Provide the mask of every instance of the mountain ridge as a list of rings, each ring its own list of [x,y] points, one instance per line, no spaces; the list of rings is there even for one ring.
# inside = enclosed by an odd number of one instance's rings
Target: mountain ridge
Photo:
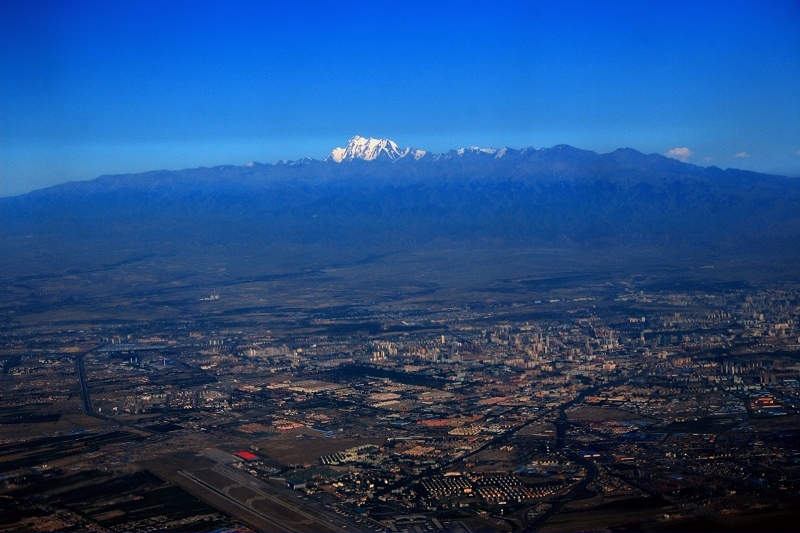
[[[95,187],[98,191],[128,186],[143,189],[153,189],[166,182],[174,185],[206,183],[213,189],[213,182],[228,183],[237,182],[248,187],[269,186],[271,179],[299,179],[310,182],[344,177],[359,178],[365,174],[382,175],[407,182],[431,174],[438,178],[458,173],[466,181],[477,176],[486,177],[498,168],[513,175],[538,179],[590,179],[597,177],[622,181],[632,175],[634,180],[647,181],[684,176],[694,179],[743,179],[800,182],[798,178],[728,168],[704,167],[681,161],[659,154],[646,154],[632,148],[621,148],[603,154],[562,144],[547,148],[481,148],[476,146],[435,153],[411,148],[399,149],[396,143],[388,139],[378,139],[355,136],[342,148],[336,148],[323,160],[306,157],[296,160],[280,160],[272,164],[253,161],[242,166],[223,165],[172,170],[154,170],[140,173],[105,175],[89,180],[65,182],[19,195],[0,198],[0,203],[12,198],[24,198],[64,192],[91,191]],[[385,164],[399,165],[403,168],[392,169]],[[266,181],[260,183],[256,176],[262,176]],[[315,175],[311,178],[302,175],[309,172]],[[423,165],[416,169],[414,163]]]
[[[344,148],[340,147],[334,148],[329,156],[325,158],[326,162],[330,161],[338,163],[351,161],[359,159],[364,161],[385,160],[394,161],[405,157],[409,155],[415,159],[419,159],[425,156],[427,152],[423,150],[419,150],[408,147],[401,151],[396,143],[389,139],[366,138],[356,135],[350,139]]]
[[[463,149],[413,158],[405,148],[365,141],[339,162],[305,159],[298,162],[259,163],[99,177],[85,182],[70,182],[13,197],[0,198],[0,253],[6,265],[68,267],[63,258],[74,256],[74,250],[116,250],[123,244],[130,253],[146,254],[159,247],[203,263],[198,250],[227,250],[224,261],[268,247],[278,257],[288,257],[300,250],[326,250],[352,259],[360,254],[415,253],[435,247],[469,250],[480,243],[500,256],[512,249],[527,250],[554,249],[613,257],[647,249],[666,261],[677,254],[699,262],[753,260],[777,262],[792,268],[800,264],[800,180],[733,169],[706,168],[627,148],[602,154],[565,145],[548,148]],[[385,148],[407,155],[403,157],[380,156]],[[43,249],[51,260],[42,262]]]

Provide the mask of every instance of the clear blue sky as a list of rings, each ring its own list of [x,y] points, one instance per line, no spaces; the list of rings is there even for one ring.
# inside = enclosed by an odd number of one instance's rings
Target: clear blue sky
[[[3,0],[0,4],[0,197],[61,182],[107,174],[323,156],[355,135],[391,138],[401,144],[438,152],[463,146],[546,147],[562,143],[603,152],[627,146],[649,153],[672,153],[696,164],[741,168],[800,176],[800,4],[796,1],[628,1],[413,2],[247,1],[71,1]]]

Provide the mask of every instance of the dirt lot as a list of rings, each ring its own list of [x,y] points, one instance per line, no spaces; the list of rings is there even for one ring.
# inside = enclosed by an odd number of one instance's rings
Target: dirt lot
[[[579,421],[608,421],[623,422],[647,419],[647,417],[612,407],[588,406],[581,406],[576,408],[568,410],[567,414],[570,420]]]
[[[302,464],[317,464],[320,456],[332,454],[353,447],[369,444],[382,445],[385,439],[327,438],[311,435],[320,433],[305,429],[291,430],[281,435],[264,438],[257,441],[260,454],[268,458],[285,465]]]

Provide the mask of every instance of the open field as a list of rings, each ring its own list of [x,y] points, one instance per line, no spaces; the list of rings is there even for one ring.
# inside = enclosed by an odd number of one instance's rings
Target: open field
[[[639,414],[630,412],[612,407],[583,406],[570,409],[568,413],[570,420],[579,421],[602,422],[602,421],[625,422],[648,420],[652,421],[652,417],[644,417]]]
[[[284,465],[301,464],[316,464],[320,456],[332,454],[352,447],[370,444],[380,445],[384,443],[384,439],[351,439],[345,438],[327,439],[318,436],[300,439],[288,432],[288,434],[258,440],[260,452],[267,457]],[[302,435],[307,433],[297,433]]]

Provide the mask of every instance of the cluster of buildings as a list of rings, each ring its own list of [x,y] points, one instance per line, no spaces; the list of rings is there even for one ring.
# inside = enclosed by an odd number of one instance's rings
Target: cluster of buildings
[[[731,289],[677,293],[623,284],[591,295],[569,292],[511,307],[470,306],[442,309],[374,309],[366,322],[382,324],[377,332],[353,318],[316,317],[290,332],[224,323],[213,329],[161,327],[111,334],[102,327],[48,336],[24,332],[3,336],[3,403],[37,415],[80,411],[81,405],[68,403],[79,387],[86,391],[91,415],[137,428],[170,427],[165,438],[199,434],[210,442],[261,450],[272,461],[267,469],[252,467],[255,478],[288,484],[310,496],[324,496],[396,530],[402,516],[440,517],[447,509],[464,509],[486,520],[516,520],[520,528],[530,524],[544,502],[568,501],[587,486],[603,503],[618,498],[661,498],[665,511],[652,515],[693,516],[766,505],[789,505],[800,491],[800,326],[800,289],[796,287]],[[302,462],[269,455],[273,443],[291,441],[308,450]],[[76,354],[80,354],[85,375],[76,372]]]

